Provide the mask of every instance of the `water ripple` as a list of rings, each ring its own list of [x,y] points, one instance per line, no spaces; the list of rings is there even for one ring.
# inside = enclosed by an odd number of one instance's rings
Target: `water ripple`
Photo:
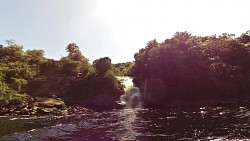
[[[42,116],[38,117],[34,116],[24,117],[19,116],[13,117],[0,117],[0,140],[7,141],[18,140],[22,141],[29,140],[42,140],[46,141],[55,140],[69,140],[73,141],[82,140],[116,140],[120,141],[135,140],[224,140],[241,139],[243,140],[250,139],[250,112],[249,107],[200,107],[195,108],[180,108],[158,109],[128,109],[114,110],[81,114],[68,115],[59,117],[55,116]]]

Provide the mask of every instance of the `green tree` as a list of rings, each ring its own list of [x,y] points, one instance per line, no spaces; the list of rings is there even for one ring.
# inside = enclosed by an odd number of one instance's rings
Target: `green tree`
[[[200,36],[193,36],[187,32],[176,32],[172,38],[166,40],[162,43],[158,43],[154,40],[150,41],[145,48],[140,49],[139,52],[134,55],[135,60],[135,64],[132,69],[132,73],[135,78],[136,85],[140,87],[143,93],[149,97],[161,97],[158,99],[165,101],[180,99],[187,99],[192,100],[197,99],[201,100],[206,99],[241,97],[249,97],[250,90],[248,85],[250,84],[250,65],[249,34],[243,34],[237,38],[233,38],[235,35],[224,33],[217,37],[215,35],[202,37]],[[154,82],[162,86],[161,92],[154,90],[155,85]],[[149,98],[145,100],[151,101]]]
[[[86,76],[92,69],[89,63],[88,64],[88,60],[84,57],[79,49],[79,48],[75,43],[71,43],[66,47],[66,51],[69,52],[68,56],[64,57],[62,57],[60,61],[62,62],[62,66],[63,70],[67,75],[71,76],[75,76],[79,75],[82,76]]]
[[[105,76],[105,73],[113,68],[113,66],[111,62],[111,59],[108,57],[104,57],[99,59],[98,59],[93,62],[93,66],[95,67],[97,73],[103,76],[104,74]]]
[[[79,48],[76,43],[72,43],[68,44],[68,46],[66,47],[66,51],[70,53],[74,53],[79,50]]]
[[[5,47],[0,47],[0,77],[1,81],[0,86],[0,103],[1,105],[5,105],[9,103],[14,104],[20,103],[26,96],[23,89],[26,84],[27,84],[28,80],[33,79],[38,73],[37,67],[34,65],[29,63],[30,58],[26,56],[21,46],[15,44],[10,41],[7,42],[9,46]]]
[[[41,65],[40,64],[44,61],[45,61],[44,55],[44,51],[42,50],[37,50],[33,49],[35,50],[27,50],[25,53],[25,54],[27,57],[29,61],[28,60],[29,64]]]

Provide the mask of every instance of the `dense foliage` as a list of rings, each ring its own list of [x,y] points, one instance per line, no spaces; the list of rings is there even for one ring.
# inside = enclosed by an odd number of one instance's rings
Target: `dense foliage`
[[[142,91],[145,100],[154,103],[162,103],[173,100],[195,100],[235,98],[250,99],[250,37],[249,32],[244,33],[240,36],[235,38],[233,34],[223,34],[219,36],[194,36],[187,32],[177,32],[170,38],[159,44],[156,40],[149,41],[146,47],[141,49],[134,56],[135,62],[120,63],[113,65],[109,57],[100,58],[94,61],[92,65],[89,63],[88,59],[83,56],[76,43],[70,43],[66,48],[68,55],[57,61],[45,58],[43,50],[31,50],[23,51],[22,46],[18,45],[12,40],[7,40],[8,47],[0,46],[0,105],[17,104],[23,101],[27,96],[27,94],[37,96],[45,96],[54,95],[64,97],[72,97],[76,99],[83,99],[100,94],[112,96],[118,98],[123,92],[123,88],[120,82],[116,79],[115,75],[131,75],[135,77],[135,83]]]
[[[27,50],[25,53],[22,49],[22,46],[20,46],[16,44],[12,41],[13,42],[8,42],[9,46],[4,47],[0,45],[0,105],[5,105],[10,103],[13,104],[19,103],[23,100],[24,100],[26,96],[23,89],[30,79],[34,78],[35,76],[39,74],[40,70],[40,64],[42,63],[43,57],[43,51],[39,50]]]
[[[71,87],[70,93],[76,97],[85,98],[91,96],[102,94],[112,96],[117,100],[123,93],[123,88],[121,84],[117,79],[114,74],[112,70],[113,66],[109,57],[102,57],[104,58],[96,59],[93,63],[94,71],[93,71],[86,76],[82,77],[81,81],[71,81],[74,83],[70,84],[74,87]]]
[[[110,58],[106,57],[98,59],[91,65],[88,61],[82,54],[77,44],[71,43],[65,48],[68,53],[67,57],[63,57],[58,61],[45,58],[43,50],[31,50],[23,51],[23,47],[18,45],[12,40],[7,40],[8,47],[0,46],[0,106],[11,104],[20,104],[28,95],[45,97],[52,96],[57,96],[66,98],[68,97],[81,98],[80,99],[89,97],[93,95],[100,94],[116,95],[117,96],[121,95],[123,91],[122,86],[115,77],[112,71],[113,66]]]
[[[159,43],[155,40],[149,41],[146,47],[139,50],[139,52],[134,55],[135,60],[135,64],[132,70],[132,74],[136,77],[135,81],[144,93],[145,99],[155,103],[162,101],[182,99],[200,100],[205,99],[228,98],[239,97],[244,98],[249,97],[250,89],[250,37],[248,32],[243,34],[239,37],[235,38],[233,34],[223,34],[217,37],[215,35],[202,37],[198,36],[193,36],[187,32],[178,32],[174,34],[172,38],[168,39],[161,43]]]
[[[62,64],[62,68],[63,72],[64,73],[68,76],[72,76],[81,75],[85,76],[92,70],[90,64],[89,65],[88,61],[81,53],[78,46],[74,43],[70,43],[66,48],[67,53],[68,51],[68,56],[64,57],[61,58],[60,63]]]
[[[79,100],[87,98],[96,95],[102,94],[107,95],[111,95],[115,97],[117,101],[119,97],[123,92],[123,88],[121,84],[116,78],[112,70],[113,66],[109,57],[105,57],[101,58],[95,60],[92,65],[90,65],[86,58],[82,55],[78,48],[76,44],[72,43],[67,46],[66,49],[69,53],[67,57],[63,57],[61,60],[63,72],[66,72],[66,75],[69,76],[73,75],[76,78],[71,79],[68,86],[69,86],[67,94],[67,97],[71,97],[76,98]],[[72,72],[70,73],[67,72]]]
[[[120,63],[114,64],[114,73],[118,76],[131,76],[131,70],[134,64],[133,62],[127,62],[125,63]]]

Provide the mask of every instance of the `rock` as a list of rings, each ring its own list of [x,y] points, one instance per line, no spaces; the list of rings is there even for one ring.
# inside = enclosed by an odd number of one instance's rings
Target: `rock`
[[[69,115],[70,114],[78,114],[87,113],[91,113],[94,112],[90,109],[82,107],[76,106],[69,106],[67,111]]]
[[[29,104],[33,104],[31,103],[35,102],[34,98],[33,98],[30,96],[26,99]]]
[[[15,108],[12,108],[8,111],[11,113],[13,113],[15,110]]]
[[[61,110],[61,113],[59,114],[63,114],[65,115],[69,112],[68,111],[66,108],[65,110]]]
[[[29,115],[30,114],[30,110],[26,108],[24,108],[18,113],[21,115]]]
[[[66,107],[65,103],[61,100],[50,98],[45,98],[38,101],[38,106],[41,107],[50,108],[55,107],[59,109],[62,109]]]
[[[40,107],[36,109],[36,113],[40,115],[53,114],[61,114],[59,115],[63,114],[67,114],[68,112],[68,110],[66,109],[62,110],[64,109],[60,110],[62,109],[57,109],[56,107],[50,108],[44,108]]]
[[[4,115],[8,113],[6,112],[8,112],[6,108],[4,108],[0,107],[0,115]]]
[[[37,113],[35,111],[31,111],[30,114],[31,115],[35,115]]]
[[[62,101],[63,102],[55,103],[54,107],[56,107],[58,109],[65,109],[66,107],[65,103]]]
[[[38,109],[38,106],[34,105],[33,104],[32,110],[35,111]]]
[[[28,104],[27,109],[33,109],[34,106],[33,105],[29,105]]]
[[[65,101],[59,100],[61,99],[47,98],[37,98],[37,100],[32,102],[31,103],[32,99],[29,101],[31,102],[25,101],[18,105],[9,105],[5,107],[0,107],[0,115],[36,115],[36,114],[40,115],[51,114],[67,114],[68,112],[68,110],[64,102]]]
[[[37,108],[37,113],[40,114],[48,114],[53,112],[54,110],[54,108]]]
[[[20,111],[24,108],[23,105],[19,105],[15,107],[16,112],[17,111]]]

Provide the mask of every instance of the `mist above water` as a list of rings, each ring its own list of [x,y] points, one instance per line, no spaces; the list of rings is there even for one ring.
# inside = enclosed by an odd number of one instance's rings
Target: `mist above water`
[[[142,98],[141,96],[140,89],[137,87],[135,87],[132,80],[134,79],[130,77],[122,76],[124,77],[118,77],[118,78],[122,83],[125,87],[125,92],[120,98],[120,102],[119,104],[125,105],[125,108],[142,108],[143,104]]]

